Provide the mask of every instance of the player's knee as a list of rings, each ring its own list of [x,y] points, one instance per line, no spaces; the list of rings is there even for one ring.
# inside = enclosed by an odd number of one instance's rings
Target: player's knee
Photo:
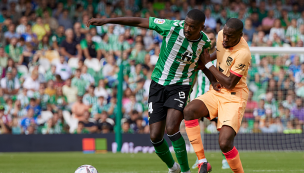
[[[154,143],[156,143],[162,140],[163,136],[155,133],[150,133],[150,140]]]
[[[172,135],[178,132],[179,130],[179,125],[177,126],[173,124],[169,124],[171,125],[166,125],[166,131],[168,135]]]
[[[223,152],[227,152],[231,150],[233,147],[233,142],[228,139],[219,139],[219,144],[220,148]]]
[[[186,120],[193,120],[195,116],[194,117],[195,113],[195,109],[192,107],[194,106],[188,105],[184,108],[183,112],[185,121]]]

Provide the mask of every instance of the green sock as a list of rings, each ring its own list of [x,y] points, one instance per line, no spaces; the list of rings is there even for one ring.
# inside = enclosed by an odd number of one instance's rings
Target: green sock
[[[168,136],[172,142],[173,147],[179,164],[180,164],[181,170],[181,172],[186,172],[190,170],[188,162],[187,153],[185,142],[184,138],[183,138],[179,132],[171,136],[169,134]]]
[[[175,162],[173,158],[169,149],[169,147],[166,141],[166,140],[163,139],[161,142],[157,143],[156,144],[152,143],[155,149],[156,154],[160,157],[163,162],[165,162],[168,168],[172,168]]]
[[[222,152],[223,160],[226,160],[226,158],[224,154]]]

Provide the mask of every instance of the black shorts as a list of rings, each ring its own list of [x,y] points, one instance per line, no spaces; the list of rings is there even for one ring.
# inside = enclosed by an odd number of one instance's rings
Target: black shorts
[[[182,112],[187,102],[187,101],[191,87],[191,85],[171,85],[163,86],[157,83],[152,80],[151,82],[149,94],[148,104],[149,120],[149,124],[152,124],[163,120],[166,119],[167,114],[167,110],[168,108],[172,108],[178,110]]]

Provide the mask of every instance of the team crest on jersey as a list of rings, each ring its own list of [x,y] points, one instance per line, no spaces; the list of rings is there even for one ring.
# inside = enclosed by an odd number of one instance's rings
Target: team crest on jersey
[[[180,59],[177,59],[177,61],[186,63],[187,64],[192,64],[191,60],[193,55],[191,52],[185,51],[187,52],[185,52],[182,54]]]
[[[164,24],[165,22],[165,20],[163,19],[157,19],[157,17],[154,21],[154,23],[159,24]]]
[[[229,66],[232,64],[233,59],[230,57],[228,57],[226,61],[228,67]]]

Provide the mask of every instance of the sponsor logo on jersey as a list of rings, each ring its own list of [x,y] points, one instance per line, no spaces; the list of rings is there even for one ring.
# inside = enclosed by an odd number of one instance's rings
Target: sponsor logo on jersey
[[[182,42],[182,40],[183,38],[179,36],[177,40],[178,42]]]
[[[182,54],[180,59],[177,59],[177,61],[182,62],[188,64],[192,64],[191,60],[193,55],[191,52],[185,51],[187,52],[185,52]]]
[[[245,66],[247,65],[243,64],[239,64],[235,67],[238,69],[244,71],[245,70]]]
[[[233,59],[230,57],[228,57],[226,61],[228,67],[229,66],[232,64]]]
[[[219,70],[220,72],[224,72],[224,71],[220,66],[220,62],[219,65]]]
[[[200,55],[202,51],[202,49],[198,49],[197,52],[198,55]]]
[[[154,21],[154,23],[159,24],[164,24],[165,22],[165,20],[164,19],[160,19],[156,18]]]

